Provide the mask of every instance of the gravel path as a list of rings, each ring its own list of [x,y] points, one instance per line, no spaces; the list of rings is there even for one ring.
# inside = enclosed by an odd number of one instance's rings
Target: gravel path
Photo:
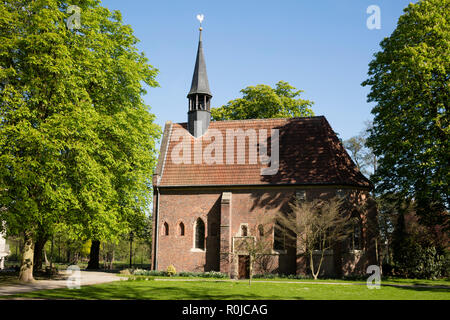
[[[68,275],[67,271],[63,271],[63,279],[59,280],[36,280],[35,282],[28,284],[18,284],[2,286],[0,284],[0,296],[13,295],[37,290],[41,290],[63,288],[68,288],[68,283],[67,279]],[[116,281],[123,279],[111,273],[92,271],[80,271],[81,276],[80,281],[81,286],[97,284],[109,282]]]

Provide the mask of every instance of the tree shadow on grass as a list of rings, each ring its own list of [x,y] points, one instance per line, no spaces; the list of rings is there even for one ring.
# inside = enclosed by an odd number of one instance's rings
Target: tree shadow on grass
[[[450,300],[450,286],[438,285],[425,285],[420,283],[418,284],[414,284],[409,286],[405,285],[387,284],[383,284],[383,286],[399,288],[398,289],[410,290],[419,292],[440,293],[445,293],[449,294],[448,300],[449,298]]]
[[[81,287],[81,289],[60,289],[37,291],[31,293],[20,295],[24,298],[54,299],[97,300],[200,300],[284,300],[288,299],[293,300],[299,300],[304,298],[298,297],[288,297],[279,295],[267,294],[266,289],[262,293],[258,293],[261,289],[254,285],[228,283],[220,282],[221,286],[217,286],[218,282],[197,282],[194,284],[184,285],[179,282],[170,283],[157,283],[153,281],[121,281],[119,284],[115,283]]]

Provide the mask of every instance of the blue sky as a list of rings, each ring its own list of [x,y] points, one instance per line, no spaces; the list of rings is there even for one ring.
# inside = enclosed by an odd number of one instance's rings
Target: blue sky
[[[239,91],[249,85],[266,84],[273,86],[280,80],[286,81],[298,89],[305,90],[301,97],[315,102],[313,109],[316,115],[324,115],[343,140],[359,133],[364,127],[364,122],[372,118],[370,111],[374,104],[366,102],[369,89],[360,85],[367,78],[368,64],[379,49],[380,40],[392,33],[403,10],[412,1],[400,0],[328,0],[316,1],[296,0],[267,1],[261,0],[193,1],[104,0],[102,5],[112,10],[121,11],[125,24],[130,24],[140,42],[138,46],[148,57],[151,64],[160,71],[157,77],[160,87],[150,88],[144,99],[158,119],[157,123],[163,126],[166,121],[185,122],[187,118],[187,98],[195,62],[198,37],[198,22],[195,17],[199,13],[204,14],[203,29],[203,44],[211,91],[213,95],[211,107],[218,107],[241,95]],[[369,5],[378,5],[381,11],[381,29],[369,30],[365,24],[370,14],[365,13]]]

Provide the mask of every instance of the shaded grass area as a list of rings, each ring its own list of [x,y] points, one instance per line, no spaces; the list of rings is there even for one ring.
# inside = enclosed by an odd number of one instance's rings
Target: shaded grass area
[[[397,287],[381,287],[381,289],[369,289],[364,285],[338,285],[291,283],[263,283],[256,281],[250,286],[245,281],[230,281],[226,282],[220,281],[146,281],[142,280],[126,281],[125,280],[110,283],[90,286],[85,286],[80,289],[58,289],[37,291],[3,298],[10,298],[69,299],[140,299],[163,300],[226,300],[230,299],[239,300],[324,300],[413,300],[417,299],[424,300],[450,300],[450,289],[438,288]]]
[[[427,280],[425,279],[410,279],[387,277],[381,279],[381,284],[388,284],[411,285],[415,285],[438,286],[446,286],[450,287],[450,279]],[[273,279],[253,279],[252,281],[277,281],[296,282],[294,281],[301,282],[318,282],[341,283],[353,283],[366,284],[366,280],[358,280],[332,279],[334,278],[326,279],[316,279],[318,280],[308,279],[295,280],[284,278],[275,278]]]
[[[9,285],[20,284],[20,281],[18,280],[19,274],[18,270],[13,272],[0,272],[0,286],[5,286]],[[52,275],[47,274],[44,272],[35,272],[34,271],[33,276],[35,280],[58,280],[63,278],[60,274]]]

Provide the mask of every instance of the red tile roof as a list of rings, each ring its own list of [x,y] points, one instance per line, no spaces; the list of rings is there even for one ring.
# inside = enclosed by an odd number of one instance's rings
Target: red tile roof
[[[347,153],[326,119],[322,116],[315,117],[284,119],[263,119],[211,122],[208,130],[203,137],[199,138],[203,151],[211,142],[211,136],[215,129],[223,135],[223,164],[194,163],[194,139],[186,129],[186,123],[173,124],[168,122],[164,131],[164,137],[161,146],[161,152],[156,173],[158,178],[153,182],[159,186],[208,186],[263,185],[287,185],[292,184],[315,185],[344,185],[371,188],[372,186],[369,180],[361,174]],[[257,134],[262,129],[266,129],[270,137],[271,129],[279,129],[279,171],[273,175],[261,175],[261,169],[269,166],[261,164],[258,157],[256,164],[249,164],[249,142],[246,138],[245,158],[244,164],[237,164],[236,151],[234,157],[234,164],[226,164],[226,132],[230,129],[234,130],[241,129],[245,130],[254,129]],[[175,164],[174,157],[181,146],[178,134],[181,134],[190,145],[191,155],[186,160],[190,159],[189,163]],[[270,156],[271,145],[269,136],[267,149]]]

